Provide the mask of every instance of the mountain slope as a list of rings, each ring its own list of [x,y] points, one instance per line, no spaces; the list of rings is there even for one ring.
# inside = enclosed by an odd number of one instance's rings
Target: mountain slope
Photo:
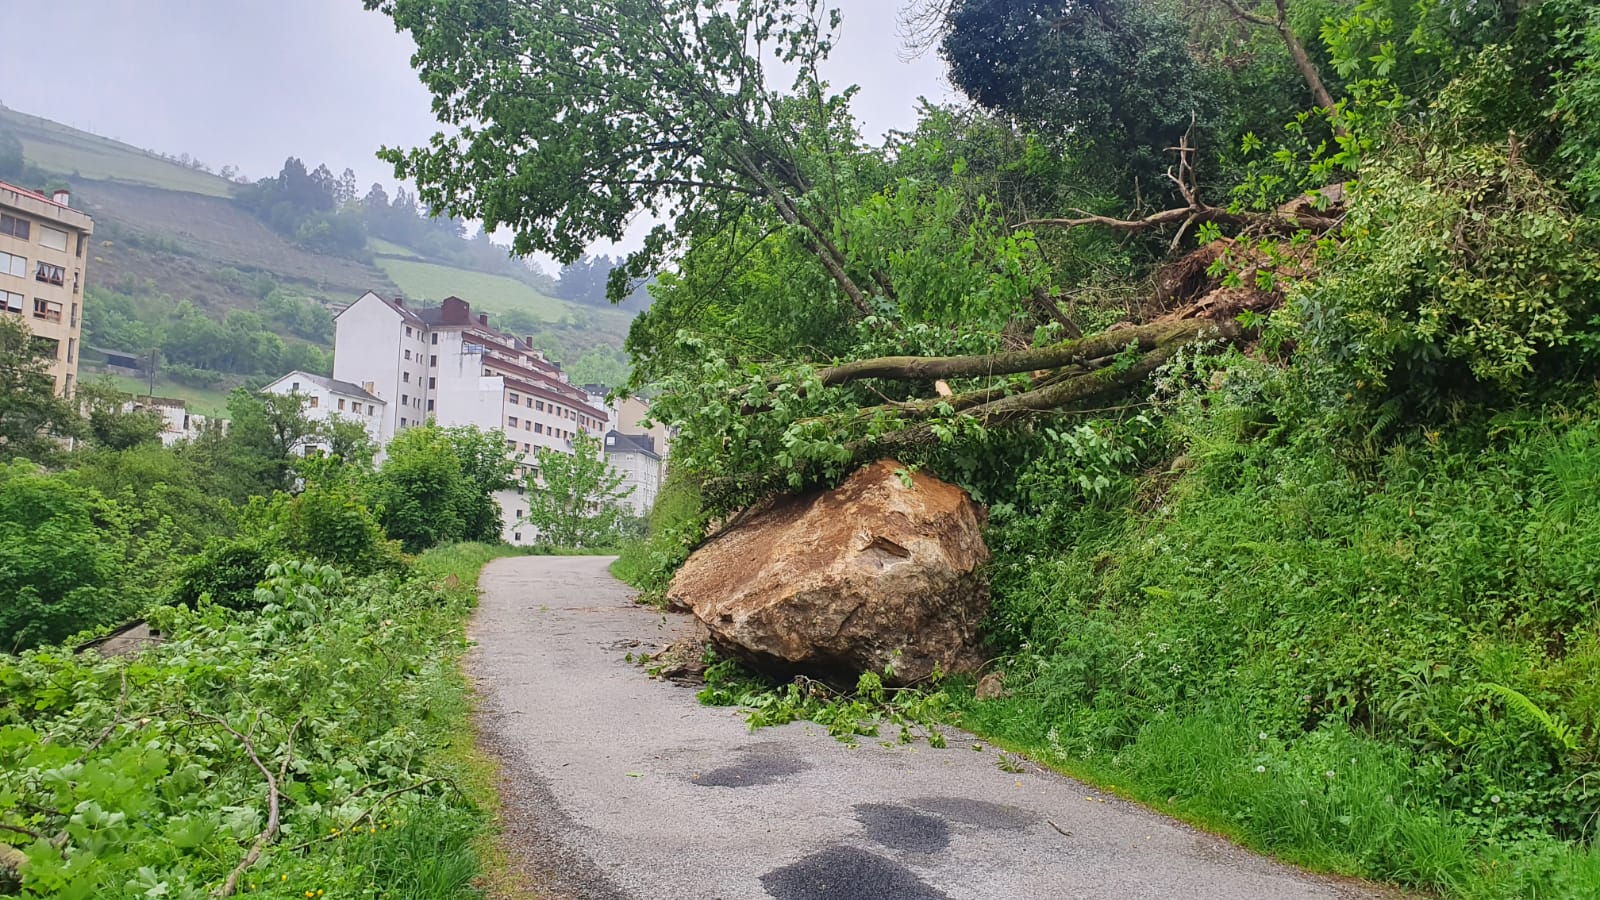
[[[21,144],[27,169],[22,179],[42,188],[62,181],[72,191],[72,204],[95,216],[96,232],[86,280],[86,342],[132,351],[139,340],[158,340],[162,327],[188,301],[205,316],[219,321],[236,311],[261,314],[264,326],[288,343],[307,343],[265,312],[264,301],[274,292],[307,298],[331,314],[370,289],[432,303],[454,294],[499,317],[498,325],[547,338],[554,357],[620,346],[632,316],[625,312],[589,308],[551,297],[516,279],[428,257],[412,248],[370,238],[366,250],[345,256],[314,252],[274,230],[233,199],[240,185],[181,161],[0,106],[0,132],[10,132]],[[147,329],[110,328],[98,313],[114,303],[134,310]],[[251,373],[230,373],[225,383],[239,383]],[[325,338],[311,338],[310,344],[329,351]]]

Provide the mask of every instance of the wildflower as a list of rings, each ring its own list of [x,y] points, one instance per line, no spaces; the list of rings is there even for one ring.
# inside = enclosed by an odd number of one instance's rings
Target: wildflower
[[[1326,778],[1333,779],[1335,776],[1335,771],[1330,769],[1324,773]]]
[[[1308,806],[1308,801],[1303,798],[1298,803],[1303,807]]]
[[[1500,795],[1496,794],[1492,795],[1490,799],[1491,803],[1497,805],[1501,803],[1501,799]]]
[[[1258,733],[1257,737],[1259,741],[1264,741],[1268,739],[1268,734],[1263,731]]]
[[[1258,773],[1265,773],[1267,768],[1263,765],[1258,765],[1255,771]]]

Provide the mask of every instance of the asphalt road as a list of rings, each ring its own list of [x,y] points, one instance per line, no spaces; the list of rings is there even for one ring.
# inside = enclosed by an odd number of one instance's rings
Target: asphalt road
[[[974,751],[974,738],[951,731],[948,748],[841,744],[807,722],[750,732],[737,711],[699,706],[691,689],[650,679],[624,656],[660,649],[684,623],[630,603],[630,591],[607,574],[608,558],[518,557],[493,562],[482,575],[483,602],[470,628],[476,648],[468,664],[484,700],[479,725],[484,745],[500,759],[508,846],[533,885],[557,898],[775,898],[779,900],[982,898],[1174,898],[1236,900],[1389,896],[1356,885],[1308,875],[1030,764],[1021,773],[1002,771],[995,750]]]

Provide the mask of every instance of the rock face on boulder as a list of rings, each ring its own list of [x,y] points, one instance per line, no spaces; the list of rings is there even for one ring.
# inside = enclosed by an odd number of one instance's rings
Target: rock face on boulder
[[[709,628],[714,644],[772,672],[812,674],[836,682],[852,683],[861,672],[893,670],[886,684],[910,684],[933,674],[970,671],[980,662],[975,646],[977,628],[989,604],[983,567],[990,557],[980,533],[982,513],[963,490],[921,473],[906,477],[902,465],[884,459],[858,471],[836,490],[784,499],[720,535],[690,557],[668,588],[669,601],[688,608]]]

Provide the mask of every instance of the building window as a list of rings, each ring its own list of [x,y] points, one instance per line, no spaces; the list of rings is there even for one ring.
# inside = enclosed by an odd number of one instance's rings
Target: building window
[[[506,443],[509,449],[515,451],[516,449],[516,442],[512,440],[507,440]]]
[[[68,338],[67,359],[68,363],[74,362],[76,358],[76,338]]]
[[[71,306],[71,319],[70,323],[71,327],[76,328],[79,326],[79,306],[75,301]]]
[[[428,380],[427,385],[430,390],[436,389],[436,377],[429,377]]]
[[[437,361],[438,359],[437,355],[430,355],[429,360],[429,367],[437,367],[438,363]]]
[[[430,413],[435,410],[435,402],[432,398],[427,401],[427,409]]]
[[[524,484],[519,483],[517,486],[517,492],[519,496],[526,494],[526,488]]]
[[[408,361],[411,359],[411,351],[407,348],[403,353],[403,358]],[[408,337],[409,335],[409,328],[408,330]]]
[[[509,394],[509,400],[510,404],[514,406],[519,405],[520,402],[519,395],[513,392]]]
[[[402,394],[400,397],[400,402],[402,406],[408,405],[409,401],[408,395]]]
[[[33,344],[37,355],[44,356],[54,360],[59,358],[60,347],[60,343],[57,339],[41,338],[33,338]]]
[[[40,298],[34,298],[33,317],[50,322],[60,323],[62,316],[62,307],[61,303]]]
[[[68,252],[69,236],[67,232],[56,229],[49,226],[41,225],[41,233],[39,239],[40,244],[46,248],[63,252]]]
[[[23,311],[25,299],[24,295],[19,293],[0,291],[0,310],[19,314]]]
[[[315,395],[309,396],[309,408],[315,409],[320,407],[320,398]]]
[[[536,434],[543,434],[543,426],[539,423],[535,423],[534,429]]]
[[[515,512],[515,518],[519,520],[524,517],[524,509],[518,508]]]
[[[31,224],[28,220],[7,215],[0,214],[0,234],[13,236],[20,239],[26,240],[30,238],[31,230]]]
[[[537,402],[536,406],[536,410],[541,412],[545,410],[545,405],[542,400]]]
[[[407,338],[413,337],[413,330],[410,326],[406,326],[404,330]],[[409,360],[409,351],[407,351],[407,357]]]
[[[408,423],[406,417],[401,417],[399,421],[400,427],[405,428]]]
[[[410,382],[410,372],[402,372],[402,381],[406,383]]]
[[[522,446],[524,452],[531,452],[531,445],[525,441]]]
[[[77,249],[76,253],[77,257],[82,258],[84,254],[84,250],[86,242],[86,235],[79,232],[77,239]],[[187,430],[187,424],[184,429]]]
[[[50,264],[41,260],[37,263],[36,280],[59,286],[64,285],[65,275],[65,269],[60,266]]]
[[[518,427],[518,419],[513,416],[508,418],[509,427],[514,428]]]
[[[342,398],[337,400],[337,409],[340,411],[346,411],[346,400]]]
[[[25,257],[0,252],[0,274],[7,274],[19,277],[26,277],[27,261]]]
[[[367,404],[367,414],[370,416],[375,414],[375,404]]]
[[[436,345],[439,343],[439,335],[436,333],[430,334],[431,344]]]
[[[522,539],[522,535],[519,531],[514,534],[514,541],[520,542]]]
[[[291,392],[298,392],[300,389],[300,383],[297,381],[291,383]]]

